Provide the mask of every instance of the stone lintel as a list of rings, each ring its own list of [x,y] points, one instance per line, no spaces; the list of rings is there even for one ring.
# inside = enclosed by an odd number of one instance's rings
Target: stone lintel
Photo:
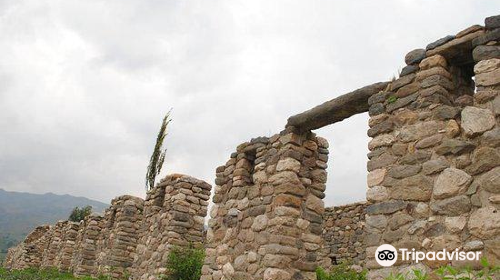
[[[449,63],[456,65],[463,65],[470,64],[474,62],[472,55],[473,46],[472,41],[477,38],[484,34],[484,30],[480,29],[472,33],[467,34],[449,41],[437,47],[426,52],[427,57],[439,54],[445,57]]]
[[[304,112],[290,117],[288,120],[286,127],[293,127],[299,131],[306,131],[320,128],[343,120],[357,114],[367,112],[369,108],[368,99],[371,95],[375,94],[385,89],[390,82],[379,82],[356,90],[352,92],[345,94],[324,103]]]

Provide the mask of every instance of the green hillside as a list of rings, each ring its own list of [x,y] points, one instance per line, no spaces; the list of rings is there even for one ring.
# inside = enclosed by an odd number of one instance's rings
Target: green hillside
[[[48,193],[43,195],[17,192],[11,192],[0,189],[0,260],[3,258],[8,248],[23,240],[27,234],[33,230],[36,226],[43,224],[53,224],[59,220],[66,220],[73,208],[77,206],[82,207],[87,205],[91,205],[95,212],[102,212],[108,205],[100,202],[81,197],[76,197],[68,195],[59,195]]]

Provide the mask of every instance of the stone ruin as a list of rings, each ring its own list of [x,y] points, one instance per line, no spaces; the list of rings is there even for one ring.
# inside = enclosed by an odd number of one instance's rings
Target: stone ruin
[[[204,238],[204,220],[207,213],[208,202],[210,195],[211,185],[203,181],[186,176],[173,175],[165,178],[153,191],[148,193],[145,205],[140,236],[135,256],[132,274],[135,279],[154,279],[158,275],[165,274],[165,263],[171,246],[188,246],[192,244],[203,244]]]
[[[382,279],[391,273],[416,268],[430,270],[447,263],[440,261],[425,261],[418,264],[399,261],[391,268],[382,268],[376,263],[374,253],[379,245],[386,243],[402,248],[430,251],[445,249],[450,250],[480,251],[493,265],[500,263],[500,15],[485,19],[485,26],[474,25],[454,35],[437,40],[425,48],[411,51],[405,57],[406,65],[397,79],[364,87],[289,118],[285,130],[271,137],[259,137],[239,145],[226,163],[217,168],[212,209],[205,234],[204,226],[211,186],[205,182],[183,175],[169,175],[149,192],[145,201],[137,197],[123,196],[114,200],[104,216],[90,216],[80,223],[60,222],[53,226],[39,226],[18,246],[9,250],[5,264],[6,268],[51,267],[72,271],[77,275],[110,275],[116,278],[129,274],[132,279],[155,279],[165,272],[165,260],[172,245],[185,246],[191,243],[204,245],[207,252],[201,280],[284,280],[315,279],[315,268],[348,260],[369,270],[368,279]],[[370,115],[368,134],[372,139],[369,144],[366,202],[326,209],[323,200],[327,182],[328,142],[311,131],[364,112]],[[479,264],[453,261],[454,266]]]
[[[77,276],[92,276],[107,275],[117,279],[130,276],[136,279],[156,279],[165,272],[164,264],[170,248],[174,245],[181,246],[203,244],[204,219],[206,215],[211,186],[205,182],[185,175],[176,174],[165,177],[153,190],[149,191],[146,200],[128,195],[121,196],[112,200],[111,205],[102,216],[92,214],[80,223],[62,221],[53,226],[39,226],[28,236],[24,242],[9,250],[4,266],[10,269],[22,269],[32,267],[47,268],[52,267],[64,271],[71,271]]]

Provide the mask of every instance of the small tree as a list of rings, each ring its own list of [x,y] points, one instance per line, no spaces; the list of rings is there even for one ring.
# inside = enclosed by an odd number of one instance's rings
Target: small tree
[[[166,149],[163,149],[163,143],[165,138],[167,134],[167,125],[171,122],[170,115],[170,111],[164,116],[162,124],[159,133],[158,133],[156,142],[152,156],[151,156],[149,164],[147,168],[146,179],[146,192],[154,187],[155,183],[156,176],[160,173],[164,162],[165,157]]]
[[[75,222],[79,222],[83,220],[92,213],[92,206],[87,205],[87,206],[81,208],[77,207],[74,208],[71,213],[68,220],[71,221]]]

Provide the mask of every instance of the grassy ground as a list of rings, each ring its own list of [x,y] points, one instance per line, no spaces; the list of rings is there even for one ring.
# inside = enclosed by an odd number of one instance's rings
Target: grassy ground
[[[40,270],[32,269],[18,270],[8,271],[0,267],[0,280],[77,280],[75,279],[82,280],[91,280],[95,278],[88,277],[76,278],[70,273],[65,273],[59,272],[54,269]],[[108,280],[111,278],[103,277],[99,277],[98,280]]]

